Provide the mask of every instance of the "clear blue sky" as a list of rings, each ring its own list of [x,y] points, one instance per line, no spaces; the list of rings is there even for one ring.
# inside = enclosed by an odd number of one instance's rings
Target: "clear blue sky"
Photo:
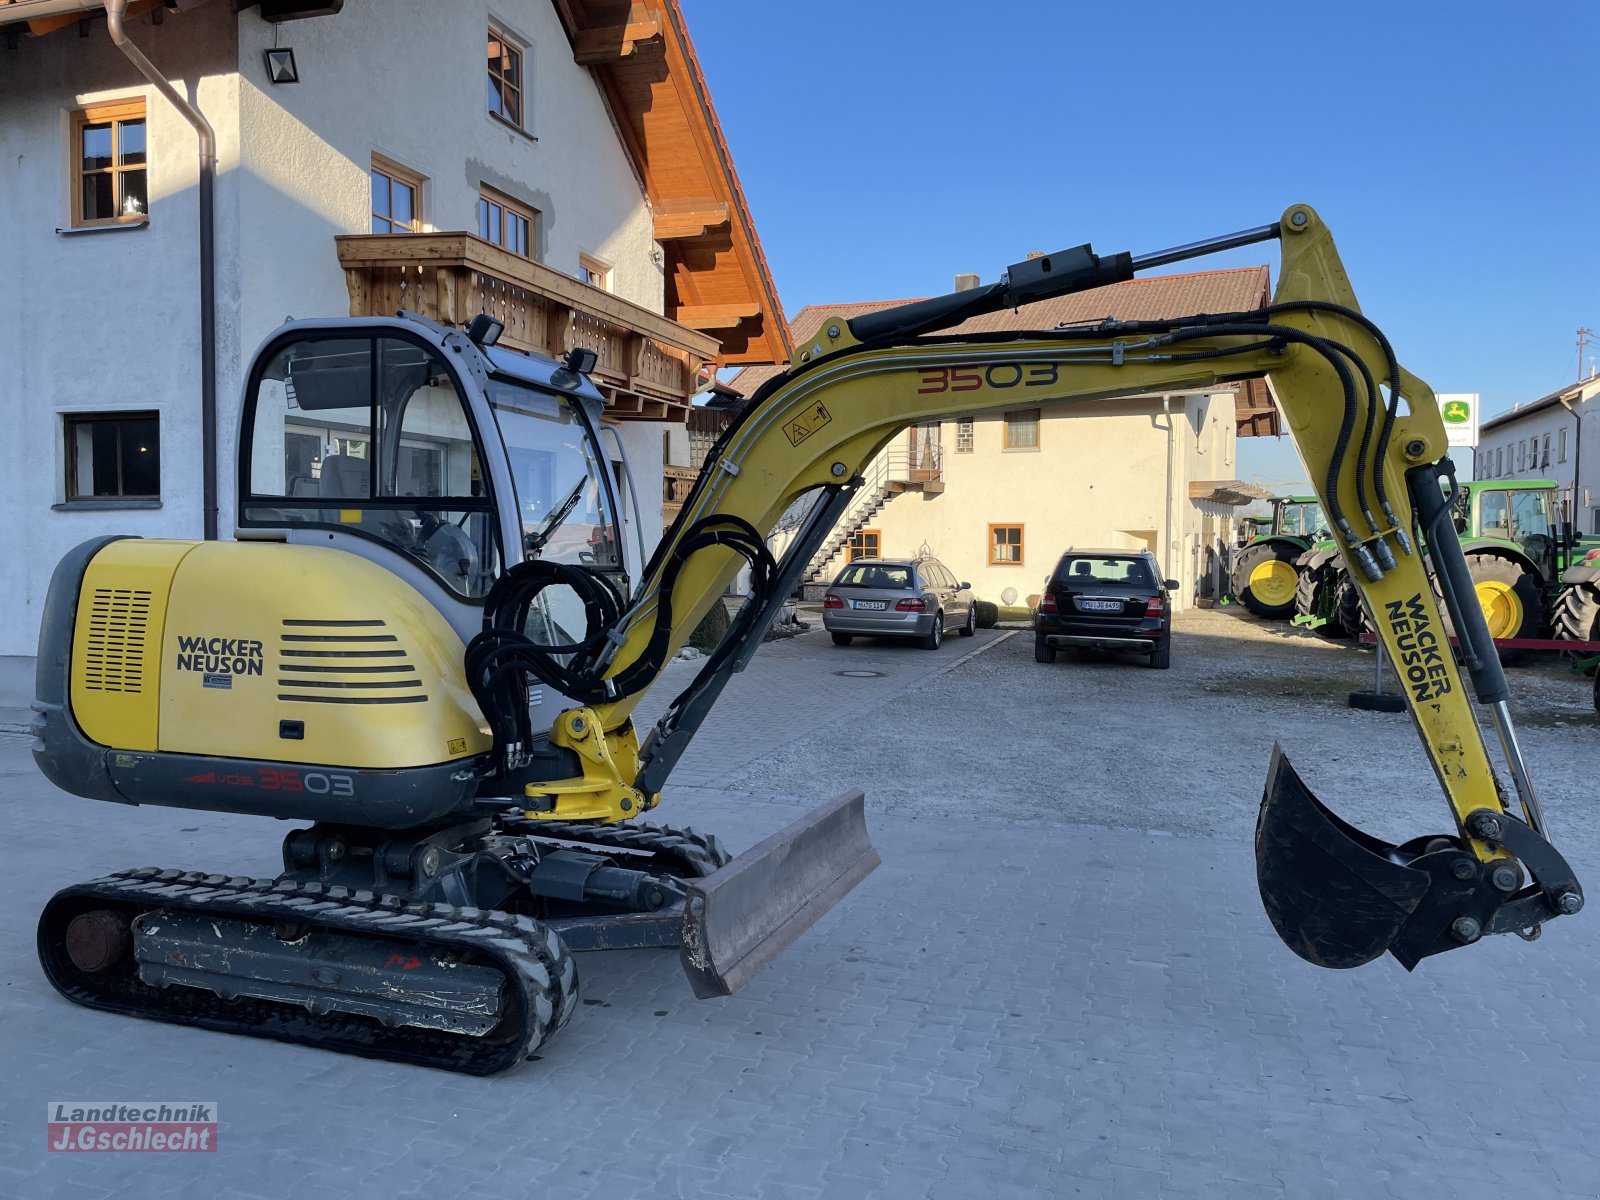
[[[1275,220],[1291,202],[1310,202],[1331,225],[1364,310],[1388,331],[1403,363],[1440,392],[1481,392],[1486,415],[1538,397],[1578,377],[1575,329],[1600,323],[1600,2],[1539,0],[1347,0],[1334,4],[1148,2],[1134,6],[1041,0],[899,2],[866,0],[834,5],[681,0],[786,310],[810,303],[900,297],[949,291],[954,273],[972,270],[988,281],[1027,253],[1091,241],[1099,251],[1148,251]],[[1303,477],[1288,440],[1241,439],[1240,475],[1271,481]],[[1276,283],[1276,247],[1270,244],[1195,263],[1194,268],[1271,263]]]

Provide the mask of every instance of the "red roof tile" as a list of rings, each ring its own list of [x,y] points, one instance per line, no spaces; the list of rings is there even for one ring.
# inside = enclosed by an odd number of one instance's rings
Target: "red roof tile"
[[[975,317],[943,333],[1049,329],[1064,325],[1086,324],[1109,318],[1120,320],[1160,320],[1205,313],[1247,311],[1265,306],[1269,296],[1270,268],[1263,266],[1140,278]],[[790,333],[797,348],[810,343],[828,319],[847,319],[912,301],[893,300],[804,306],[789,323]],[[752,367],[743,369],[726,382],[747,396],[782,371],[783,367]]]

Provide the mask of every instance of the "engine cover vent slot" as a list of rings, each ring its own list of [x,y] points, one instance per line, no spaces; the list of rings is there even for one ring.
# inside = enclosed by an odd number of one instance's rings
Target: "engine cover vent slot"
[[[86,642],[84,647],[81,679],[83,687],[91,691],[142,694],[144,681],[144,661],[152,594],[148,589],[96,588],[92,595]]]
[[[280,637],[278,664],[278,699],[285,702],[359,705],[424,703],[429,699],[406,650],[382,620],[339,620],[285,619]]]

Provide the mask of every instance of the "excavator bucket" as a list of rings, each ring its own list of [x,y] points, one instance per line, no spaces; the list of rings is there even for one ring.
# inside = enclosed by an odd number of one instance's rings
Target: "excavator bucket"
[[[864,792],[845,792],[765,840],[708,877],[689,882],[680,959],[697,998],[732,995],[879,865],[880,859],[870,842],[864,819]]]
[[[1366,834],[1338,818],[1306,787],[1279,746],[1275,746],[1256,828],[1255,842],[1258,884],[1267,915],[1285,944],[1308,962],[1330,968],[1352,968],[1376,959],[1401,941],[1435,879],[1429,871],[1414,869],[1401,849]]]

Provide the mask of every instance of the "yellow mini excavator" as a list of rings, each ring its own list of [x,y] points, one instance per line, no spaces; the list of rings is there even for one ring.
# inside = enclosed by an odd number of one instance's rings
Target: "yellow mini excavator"
[[[710,836],[641,821],[731,674],[741,669],[881,448],[906,425],[983,410],[1268,377],[1392,662],[1455,822],[1451,832],[1390,846],[1339,821],[1274,752],[1256,830],[1257,875],[1268,916],[1285,943],[1314,964],[1350,968],[1390,951],[1405,966],[1496,932],[1536,936],[1545,920],[1581,909],[1582,889],[1549,838],[1508,717],[1506,686],[1449,518],[1455,483],[1436,402],[1358,307],[1328,231],[1311,209],[1297,205],[1269,226],[1140,257],[1077,248],[1015,264],[999,283],[826,324],[718,441],[683,509],[649,559],[620,532],[618,447],[604,444],[590,350],[555,360],[505,351],[487,315],[459,331],[413,316],[289,322],[255,356],[243,394],[235,542],[99,538],[75,548],[55,570],[40,633],[34,755],[52,782],[86,798],[288,818],[282,873],[269,880],[140,868],[65,888],[48,903],[37,930],[42,968],[63,996],[93,1008],[481,1074],[512,1067],[569,1019],[578,999],[573,950],[675,945],[697,995],[735,990],[876,866],[858,793],[842,795],[731,862]],[[940,335],[970,316],[1133,277],[1137,271],[1271,238],[1282,242],[1275,300],[1259,311],[999,334]],[[698,674],[642,740],[630,718],[634,706],[745,563],[752,594]],[[780,561],[763,536],[807,492],[815,503]],[[1463,668],[1498,735],[1505,785],[1498,777],[1463,682]],[[1458,666],[1435,595],[1460,635]]]

